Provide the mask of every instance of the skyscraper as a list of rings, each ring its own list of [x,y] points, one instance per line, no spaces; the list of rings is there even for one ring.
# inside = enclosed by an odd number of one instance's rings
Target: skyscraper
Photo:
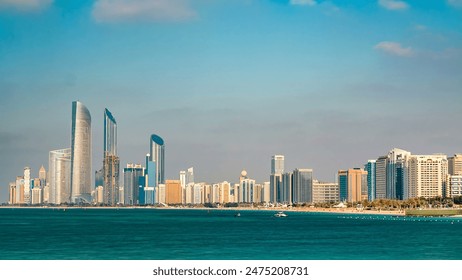
[[[111,112],[107,109],[105,109],[104,114],[104,150],[103,173],[104,203],[110,205],[116,205],[119,201],[119,184],[120,160],[117,154],[117,123]]]
[[[270,200],[274,203],[281,202],[280,189],[282,188],[282,175],[284,172],[284,156],[282,155],[273,155],[271,160],[271,164],[270,187]]]
[[[273,157],[272,155],[271,166],[271,174],[283,174],[284,172],[284,156],[282,155],[274,155]]]
[[[392,199],[399,199],[401,200],[408,197],[408,192],[407,181],[405,177],[405,170],[408,164],[408,160],[411,153],[407,151],[400,149],[394,148],[389,152],[387,160],[386,179],[386,184],[387,188],[386,190],[387,194],[387,198]]]
[[[371,201],[375,200],[376,186],[376,176],[375,178],[376,172],[376,160],[369,160],[367,164],[366,163],[364,168],[368,173],[367,177],[368,195],[368,200]]]
[[[340,193],[340,200],[350,202],[360,202],[368,197],[367,192],[367,172],[359,168],[353,168],[355,169],[343,170],[338,171],[338,177]]]
[[[71,202],[77,203],[84,202],[91,202],[91,116],[89,111],[80,101],[74,101],[72,104],[72,120],[71,143]]]
[[[152,133],[150,140],[150,161],[155,162],[156,167],[157,177],[156,175],[157,184],[165,184],[165,148],[164,141],[160,136],[153,134]]]
[[[71,194],[71,186],[70,182],[71,176],[71,149],[70,148],[66,149],[56,150],[49,152],[49,203],[55,204],[68,203],[70,202]]]
[[[293,203],[311,203],[313,200],[313,169],[295,169],[293,173]]]
[[[140,204],[139,200],[140,190],[139,181],[144,175],[144,168],[139,164],[127,164],[127,166],[124,170],[124,203],[127,205],[136,205]],[[141,191],[145,191],[142,188]]]
[[[184,175],[186,176],[185,179],[185,185],[187,185],[195,182],[194,175],[194,169],[195,168],[192,167],[188,168],[187,173]]]

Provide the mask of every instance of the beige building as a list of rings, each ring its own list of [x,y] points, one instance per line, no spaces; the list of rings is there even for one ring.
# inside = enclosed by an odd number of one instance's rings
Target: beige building
[[[165,198],[165,203],[168,204],[182,204],[183,200],[182,194],[183,194],[182,188],[180,180],[166,180],[165,183],[166,187]]]
[[[338,172],[339,180],[339,197],[341,201],[345,200],[348,202],[359,202],[368,198],[367,191],[367,171],[359,168],[354,168],[356,169],[341,170]]]
[[[446,155],[415,155],[410,157],[408,173],[408,181],[410,196],[408,197],[422,197],[426,198],[441,197],[444,195],[448,170],[448,161]]]
[[[339,202],[340,195],[339,190],[339,185],[336,183],[332,183],[320,182],[316,180],[313,180],[313,203],[328,203],[332,202],[337,203]]]
[[[448,174],[453,175],[462,175],[462,154],[456,154],[452,157],[449,157],[448,160]]]
[[[42,203],[42,189],[40,187],[36,187],[32,189],[32,197],[31,204],[33,205],[37,205]]]

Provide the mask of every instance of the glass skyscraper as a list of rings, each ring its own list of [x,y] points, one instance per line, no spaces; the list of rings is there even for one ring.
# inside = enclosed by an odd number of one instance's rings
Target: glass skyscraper
[[[293,173],[293,203],[311,203],[313,200],[313,169],[295,169]]]
[[[84,202],[91,202],[91,146],[91,116],[89,111],[80,101],[74,101],[72,104],[72,120],[71,143],[71,202],[77,203]]]
[[[364,169],[368,172],[367,178],[368,196],[368,201],[372,201],[376,199],[375,195],[376,193],[376,160],[369,160]]]
[[[140,204],[139,198],[140,194],[140,190],[139,181],[144,175],[144,168],[141,167],[141,165],[127,164],[127,166],[124,170],[124,204],[129,205],[136,205]],[[144,192],[144,190],[141,191]]]
[[[156,187],[160,184],[165,184],[165,148],[164,141],[160,136],[153,134],[152,134],[150,138],[150,160],[151,162],[155,162],[156,178]]]

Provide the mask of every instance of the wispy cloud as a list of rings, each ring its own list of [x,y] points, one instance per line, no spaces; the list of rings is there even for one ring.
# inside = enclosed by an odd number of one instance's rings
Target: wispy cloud
[[[97,0],[94,5],[92,13],[95,20],[99,22],[110,22],[133,21],[173,21],[173,22],[190,20],[197,16],[196,12],[191,8],[188,0]]]
[[[448,4],[455,7],[460,8],[462,8],[462,0],[447,0]]]
[[[290,0],[290,4],[292,5],[309,6],[313,6],[317,4],[318,3],[314,0]]]
[[[48,6],[54,1],[52,0],[0,0],[0,10],[5,9],[11,9],[16,10],[22,12],[31,12],[38,11],[42,10]]]
[[[374,46],[374,49],[379,50],[392,55],[406,57],[410,57],[414,55],[414,51],[410,47],[404,48],[406,47],[402,47],[400,43],[387,41],[383,41]]]
[[[378,2],[380,6],[384,7],[385,9],[392,10],[405,10],[409,8],[409,6],[406,2],[397,0],[379,0]]]

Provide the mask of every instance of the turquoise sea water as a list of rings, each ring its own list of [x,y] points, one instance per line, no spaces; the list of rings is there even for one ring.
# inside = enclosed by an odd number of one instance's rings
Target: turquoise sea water
[[[359,259],[381,260],[462,259],[462,218],[411,218],[386,216],[319,213],[286,212],[289,216],[285,218],[273,217],[274,211],[240,211],[241,217],[234,217],[236,211],[212,210],[166,210],[144,209],[69,209],[65,210],[47,209],[0,209],[0,259],[21,260],[33,259],[52,260],[63,259],[96,260],[119,259],[129,260],[156,259],[181,259],[192,260],[213,259],[222,260],[249,259],[253,260],[268,259],[361,260]]]

